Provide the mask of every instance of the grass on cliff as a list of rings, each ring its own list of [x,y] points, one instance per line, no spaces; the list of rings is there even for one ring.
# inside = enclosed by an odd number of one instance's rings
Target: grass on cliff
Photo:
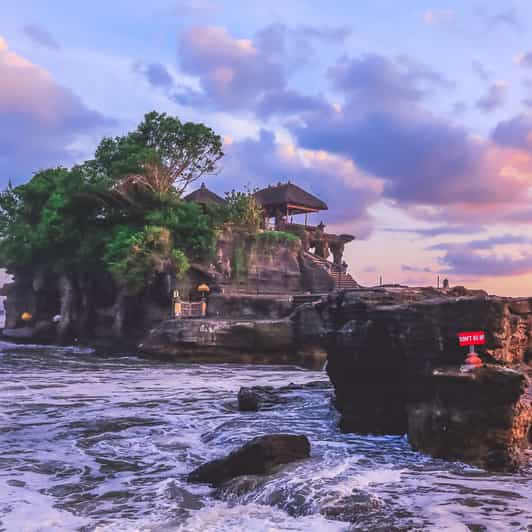
[[[295,247],[299,242],[300,244],[300,239],[295,235],[291,233],[282,231],[265,231],[258,233],[255,237],[257,242],[260,247],[266,248],[270,247],[274,247],[278,245],[285,245],[291,247]]]

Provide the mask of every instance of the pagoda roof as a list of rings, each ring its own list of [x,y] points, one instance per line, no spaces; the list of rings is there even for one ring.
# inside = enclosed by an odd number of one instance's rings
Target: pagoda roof
[[[206,187],[204,183],[202,183],[201,187],[192,192],[183,198],[186,200],[191,201],[202,204],[216,203],[219,204],[225,203],[225,200],[217,194],[213,192]]]
[[[304,190],[295,184],[288,182],[289,183],[279,184],[275,186],[270,186],[260,190],[255,193],[255,197],[260,206],[264,208],[279,205],[288,205],[296,207],[302,207],[313,211],[328,210],[327,204],[315,196]]]

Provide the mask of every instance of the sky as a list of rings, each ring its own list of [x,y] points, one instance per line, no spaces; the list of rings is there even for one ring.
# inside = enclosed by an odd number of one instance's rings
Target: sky
[[[3,0],[0,12],[0,186],[27,181],[39,169],[87,160],[102,137],[120,135],[135,128],[147,111],[156,110],[210,126],[223,137],[225,154],[218,174],[205,178],[206,186],[219,193],[248,186],[253,188],[290,180],[325,200],[330,210],[312,215],[310,223],[326,222],[328,232],[349,233],[357,237],[345,250],[350,272],[361,284],[392,283],[435,286],[438,278],[501,295],[532,295],[532,40],[532,3],[527,0],[484,1],[378,0],[373,2],[306,0],[252,2],[241,0],[126,0],[79,2],[68,0]]]

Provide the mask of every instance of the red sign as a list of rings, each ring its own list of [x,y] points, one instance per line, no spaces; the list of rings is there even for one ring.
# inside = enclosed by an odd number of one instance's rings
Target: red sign
[[[462,332],[458,333],[458,335],[460,346],[481,345],[485,344],[485,333],[482,331],[474,331],[472,332]]]

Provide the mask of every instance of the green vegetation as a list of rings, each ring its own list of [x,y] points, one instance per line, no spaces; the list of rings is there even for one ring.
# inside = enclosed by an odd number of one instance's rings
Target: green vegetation
[[[262,210],[258,204],[254,195],[255,190],[247,190],[243,192],[233,190],[225,196],[226,204],[221,207],[222,217],[223,223],[230,223],[244,227],[252,234],[257,233],[263,220],[263,215]]]
[[[176,276],[184,275],[191,261],[208,259],[214,250],[217,224],[230,218],[230,212],[206,213],[199,205],[181,200],[183,189],[203,175],[216,172],[219,159],[223,156],[220,137],[203,124],[181,123],[177,118],[154,112],[147,114],[136,130],[122,137],[104,138],[96,150],[94,158],[70,169],[60,167],[38,171],[27,184],[15,187],[9,185],[0,195],[0,263],[12,272],[66,274],[75,281],[110,274],[117,283],[132,292],[137,292],[152,281],[156,273],[172,273]]]
[[[270,247],[275,246],[280,244],[289,245],[295,245],[300,242],[300,239],[295,235],[291,233],[282,231],[263,231],[265,232],[258,233],[256,237],[258,244],[263,247]]]

